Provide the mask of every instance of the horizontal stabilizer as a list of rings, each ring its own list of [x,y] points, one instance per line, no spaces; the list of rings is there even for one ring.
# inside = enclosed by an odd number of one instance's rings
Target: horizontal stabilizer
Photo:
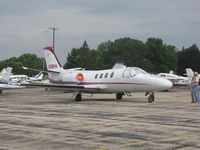
[[[21,67],[26,70],[30,70],[39,72],[50,73],[61,73],[58,71],[44,70],[34,69],[26,67]]]

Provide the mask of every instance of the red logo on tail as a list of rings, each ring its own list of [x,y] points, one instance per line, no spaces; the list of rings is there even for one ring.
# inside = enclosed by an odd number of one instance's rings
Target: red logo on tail
[[[58,68],[58,65],[56,64],[51,64],[50,63],[49,68],[52,69]]]

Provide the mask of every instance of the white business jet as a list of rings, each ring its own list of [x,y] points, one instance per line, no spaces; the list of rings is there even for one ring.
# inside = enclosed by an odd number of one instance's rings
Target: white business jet
[[[116,93],[116,99],[122,99],[123,95],[128,94],[126,95],[130,96],[130,92],[139,92],[137,91],[147,92],[146,95],[149,95],[148,99],[149,103],[154,101],[154,91],[159,91],[168,89],[172,87],[172,83],[169,80],[158,77],[153,76],[141,69],[136,67],[128,67],[124,66],[120,67],[115,67],[111,69],[94,71],[95,70],[85,70],[80,68],[68,69],[63,69],[60,64],[52,48],[53,47],[44,47],[44,53],[47,67],[47,71],[49,78],[50,82],[41,84],[32,84],[30,85],[37,86],[54,87],[59,88],[63,88],[67,90],[72,91],[75,101],[82,101],[82,93]],[[23,69],[31,69],[25,67]],[[35,68],[31,70],[36,70]]]
[[[5,71],[3,71],[1,76],[0,77],[0,94],[2,94],[3,90],[6,89],[11,89],[16,88],[14,89],[19,88],[23,88],[23,87],[12,85],[9,84],[10,81],[9,81],[12,69],[13,68],[7,67],[7,68],[3,70]]]

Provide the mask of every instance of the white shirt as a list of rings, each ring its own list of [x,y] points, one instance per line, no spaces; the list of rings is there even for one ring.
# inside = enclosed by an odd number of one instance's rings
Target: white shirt
[[[198,76],[194,76],[192,81],[192,85],[198,85],[199,83],[199,77]]]

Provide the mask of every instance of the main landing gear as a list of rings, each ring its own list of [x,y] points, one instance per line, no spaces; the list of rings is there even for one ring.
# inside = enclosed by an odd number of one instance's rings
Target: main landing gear
[[[151,103],[155,101],[155,97],[154,92],[146,92],[145,96],[149,95],[148,96],[148,102]]]
[[[73,95],[74,98],[76,102],[78,102],[82,100],[82,96],[81,92],[77,91],[79,92],[75,92]]]
[[[125,92],[127,93],[116,93],[116,98],[117,100],[121,100],[123,97],[123,95],[126,95],[130,97],[131,96],[132,96],[130,92]]]
[[[82,96],[81,93],[79,94],[77,94],[75,98],[75,101],[78,102],[82,100]]]
[[[2,94],[3,90],[0,89],[0,94]]]

